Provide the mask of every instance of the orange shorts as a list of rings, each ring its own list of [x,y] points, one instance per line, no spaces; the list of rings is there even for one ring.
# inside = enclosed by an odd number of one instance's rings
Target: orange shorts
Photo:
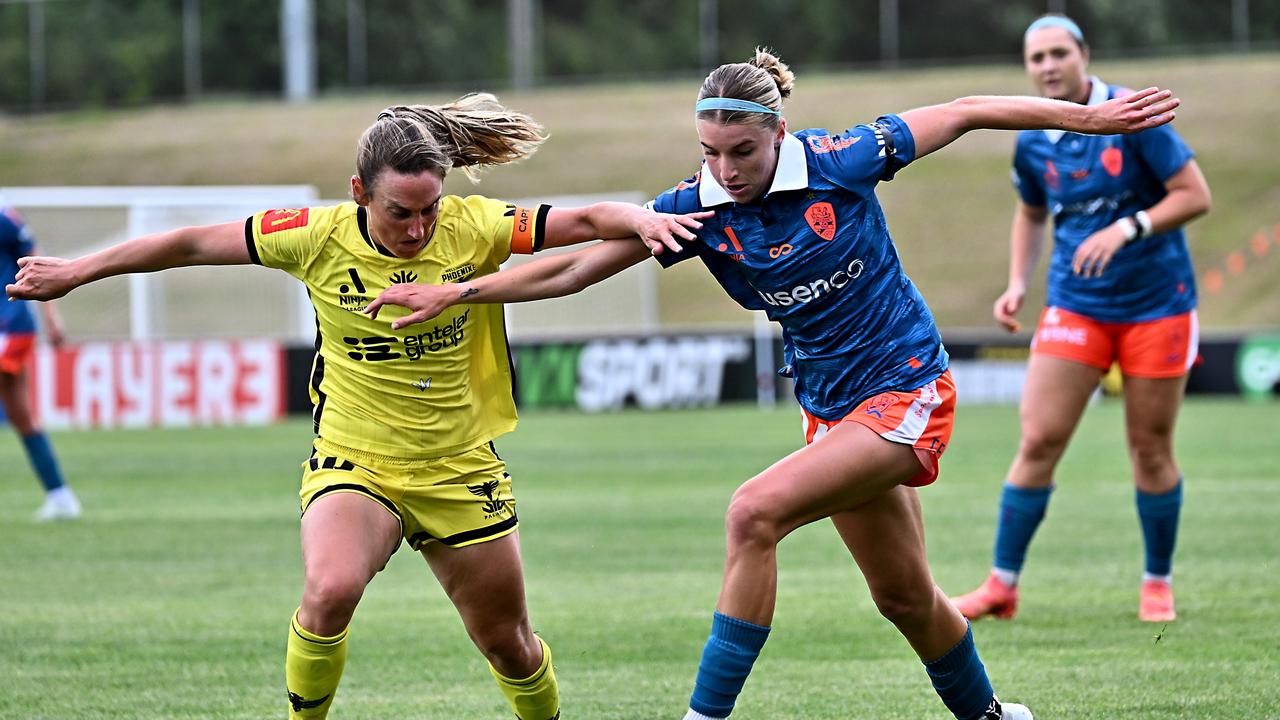
[[[35,341],[35,333],[0,333],[0,372],[17,375],[32,357]]]
[[[1106,371],[1116,362],[1124,375],[1145,378],[1166,378],[1179,377],[1187,373],[1198,356],[1198,319],[1195,311],[1144,322],[1103,322],[1056,307],[1048,307],[1041,314],[1040,322],[1032,341],[1032,352],[1077,362]]]
[[[811,444],[823,436],[829,428],[843,422],[854,422],[864,425],[889,441],[913,446],[922,466],[922,471],[903,484],[913,487],[925,486],[935,481],[938,474],[938,460],[947,447],[953,427],[956,396],[955,385],[949,370],[925,385],[911,392],[890,391],[881,393],[863,402],[842,419],[831,421],[820,419],[802,409],[806,444]]]

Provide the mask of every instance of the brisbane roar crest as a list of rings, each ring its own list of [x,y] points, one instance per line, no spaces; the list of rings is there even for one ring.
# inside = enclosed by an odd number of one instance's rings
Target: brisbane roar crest
[[[1123,168],[1123,155],[1121,149],[1114,147],[1107,147],[1101,154],[1101,161],[1104,168],[1109,175],[1113,177],[1119,176]]]
[[[810,228],[819,236],[827,241],[833,240],[837,229],[836,216],[832,205],[827,201],[813,203],[805,211],[804,216]]]

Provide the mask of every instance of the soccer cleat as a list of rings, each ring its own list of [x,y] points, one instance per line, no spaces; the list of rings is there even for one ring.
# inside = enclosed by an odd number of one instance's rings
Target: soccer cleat
[[[1030,710],[1024,705],[1013,703],[1001,703],[1002,711],[1001,720],[1033,720],[1033,716]]]
[[[48,522],[60,520],[71,520],[81,517],[81,508],[76,496],[69,491],[46,497],[45,501],[35,514],[33,519],[37,522]]]
[[[968,619],[975,620],[988,615],[1001,619],[1012,619],[1016,613],[1018,600],[1018,592],[1016,586],[1005,585],[993,573],[974,591],[951,599],[954,606]]]
[[[1140,621],[1147,622],[1166,622],[1173,621],[1176,617],[1171,584],[1158,580],[1147,580],[1142,583],[1140,594],[1140,602],[1138,616]]]

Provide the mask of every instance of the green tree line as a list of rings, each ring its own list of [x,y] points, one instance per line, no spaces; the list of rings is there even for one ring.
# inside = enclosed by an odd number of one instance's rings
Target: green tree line
[[[0,109],[11,112],[136,104],[184,99],[183,0],[49,0],[42,3],[42,28],[33,48],[32,6],[24,0],[0,2]],[[703,58],[699,24],[699,0],[535,0],[533,75],[538,83],[636,79],[698,73]],[[366,82],[371,87],[501,87],[509,81],[511,61],[507,0],[362,0],[367,51]],[[787,60],[807,68],[860,66],[882,62],[880,0],[718,0],[716,61],[744,59],[755,45],[777,46]],[[1229,50],[1237,39],[1232,8],[1241,0],[1074,0],[1060,3],[1084,27],[1095,53],[1106,57]],[[1049,5],[1043,0],[899,0],[896,61],[907,64],[937,64],[1017,56],[1023,28]],[[258,0],[204,0],[199,3],[201,94],[278,95],[281,87],[280,4]],[[318,86],[322,93],[349,89],[348,0],[314,0]],[[1280,0],[1247,1],[1248,44],[1273,48],[1280,39]],[[41,79],[39,91],[33,91],[33,64]]]

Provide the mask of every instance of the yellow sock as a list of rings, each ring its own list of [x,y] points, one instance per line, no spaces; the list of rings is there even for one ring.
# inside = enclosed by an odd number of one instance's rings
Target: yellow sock
[[[290,709],[289,718],[321,719],[326,717],[343,672],[347,653],[346,629],[334,637],[321,637],[310,632],[301,627],[295,610],[289,634],[285,667],[286,680]]]
[[[552,664],[550,647],[539,637],[543,653],[542,663],[530,677],[523,679],[513,679],[502,676],[490,663],[489,669],[519,720],[557,720],[560,715],[558,688]]]

